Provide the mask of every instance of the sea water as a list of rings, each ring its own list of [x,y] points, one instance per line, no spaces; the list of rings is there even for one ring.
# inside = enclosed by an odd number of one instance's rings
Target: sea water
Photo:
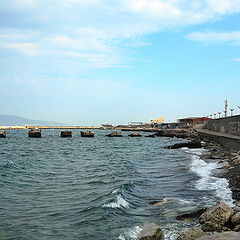
[[[145,222],[156,222],[164,231],[165,239],[175,240],[179,233],[192,224],[176,221],[176,216],[193,210],[211,205],[218,201],[223,201],[231,206],[233,202],[227,180],[213,176],[211,171],[222,166],[220,163],[201,160],[199,156],[206,150],[202,149],[164,149],[165,146],[185,141],[173,138],[130,138],[127,131],[122,138],[110,138],[105,136],[109,131],[95,131],[95,138],[81,138],[79,131],[73,130],[73,138],[59,138],[60,130],[42,130],[42,139],[27,138],[27,130],[12,130],[7,132],[7,139],[0,139],[0,239],[19,240],[23,239],[46,240],[73,240],[77,239],[92,240],[104,240],[113,239],[128,240],[135,239]],[[163,201],[162,206],[153,206],[156,202]]]

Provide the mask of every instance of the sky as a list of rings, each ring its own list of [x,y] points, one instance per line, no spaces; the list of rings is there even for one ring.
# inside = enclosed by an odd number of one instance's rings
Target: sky
[[[124,124],[134,121],[147,121],[163,116],[166,122],[189,116],[207,116],[224,110],[224,100],[228,98],[229,108],[234,108],[234,114],[240,114],[240,96],[239,92],[240,84],[240,0],[50,0],[0,0],[0,81],[1,91],[0,114],[16,115],[28,118],[54,121],[77,125],[99,125],[103,123]]]

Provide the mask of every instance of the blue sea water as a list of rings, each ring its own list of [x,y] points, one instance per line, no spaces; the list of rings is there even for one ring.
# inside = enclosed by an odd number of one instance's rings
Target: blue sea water
[[[81,138],[79,131],[73,130],[73,138],[59,138],[60,130],[42,130],[42,139],[27,138],[27,130],[12,130],[7,132],[7,139],[0,139],[0,240],[28,240],[73,240],[77,239],[94,240],[120,239],[125,240],[135,239],[143,224],[147,222],[154,222],[160,225],[165,234],[165,239],[172,240],[190,224],[177,221],[176,216],[194,209],[207,206],[221,200],[231,205],[232,201],[231,194],[227,180],[212,176],[212,170],[220,167],[220,163],[200,160],[199,155],[206,150],[200,149],[191,150],[187,149],[170,150],[163,147],[184,140],[165,138],[128,138],[128,132],[124,132],[124,138],[110,138],[105,136],[109,131],[97,130],[94,138]],[[155,202],[164,201],[161,206],[153,206]]]

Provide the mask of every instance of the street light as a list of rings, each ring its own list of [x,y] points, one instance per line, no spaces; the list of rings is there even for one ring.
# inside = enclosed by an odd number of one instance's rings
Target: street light
[[[233,116],[233,113],[234,109],[233,108],[228,110],[232,111],[231,112],[231,116]]]
[[[216,117],[216,113],[214,113],[214,120]]]
[[[220,119],[221,117],[221,112],[218,112],[219,116]]]

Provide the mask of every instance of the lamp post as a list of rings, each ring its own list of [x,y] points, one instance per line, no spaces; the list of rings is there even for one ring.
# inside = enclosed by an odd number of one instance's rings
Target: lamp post
[[[214,120],[216,117],[216,113],[214,113]]]
[[[231,112],[231,116],[233,116],[233,113],[234,109],[233,108],[228,110],[232,111]]]
[[[227,117],[228,103],[228,102],[229,101],[225,100],[225,107],[224,114],[225,112],[225,117]]]
[[[221,117],[221,112],[218,112],[219,116],[220,119]]]

